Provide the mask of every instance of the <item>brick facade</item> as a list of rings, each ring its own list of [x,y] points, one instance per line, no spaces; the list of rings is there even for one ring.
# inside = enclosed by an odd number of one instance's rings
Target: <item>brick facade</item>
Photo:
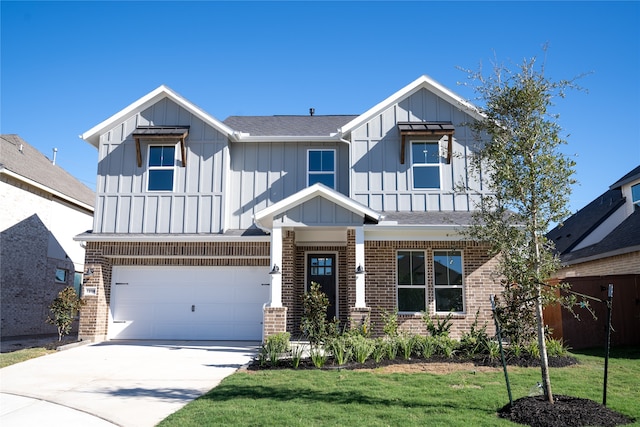
[[[296,337],[300,336],[300,324],[302,313],[302,296],[305,290],[306,253],[335,253],[337,257],[338,279],[338,311],[341,324],[350,327],[359,327],[364,322],[369,323],[373,336],[382,335],[382,311],[393,312],[396,307],[396,251],[401,250],[422,250],[426,251],[428,312],[434,314],[432,250],[452,249],[451,242],[406,241],[365,241],[365,301],[367,307],[355,309],[355,232],[349,229],[346,245],[316,246],[296,246],[294,230],[283,232],[282,287],[282,307],[266,307],[264,314],[264,337],[286,330]],[[89,340],[101,340],[107,337],[108,315],[112,267],[116,265],[226,266],[269,266],[269,242],[216,242],[196,243],[174,242],[88,242],[86,264],[95,273],[85,279],[84,287],[97,287],[97,296],[84,296],[87,303],[81,311],[80,337]],[[488,323],[489,331],[493,330],[489,294],[498,294],[502,288],[491,279],[495,261],[489,257],[487,245],[471,243],[455,243],[456,249],[462,249],[464,264],[464,296],[467,313],[454,318],[451,334],[455,339],[470,328],[478,309],[480,324]],[[425,333],[425,327],[419,315],[399,315],[399,321],[402,329]]]
[[[612,275],[640,274],[640,251],[637,251],[628,253],[567,266],[563,268],[556,273],[555,277],[561,279],[573,277],[605,276]]]

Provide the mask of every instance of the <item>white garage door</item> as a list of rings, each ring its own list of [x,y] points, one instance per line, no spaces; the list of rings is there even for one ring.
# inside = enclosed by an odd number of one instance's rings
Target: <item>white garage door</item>
[[[269,267],[143,267],[115,266],[113,270],[111,291],[109,337],[113,339],[169,339],[192,340],[260,340],[262,336],[263,304],[269,301]]]

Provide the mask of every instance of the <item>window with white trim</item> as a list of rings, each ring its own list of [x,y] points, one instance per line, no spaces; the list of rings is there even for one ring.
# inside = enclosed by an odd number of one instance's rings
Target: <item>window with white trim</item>
[[[310,186],[316,183],[321,183],[331,188],[335,189],[336,175],[336,154],[334,149],[308,149],[307,164],[307,186]]]
[[[68,270],[64,269],[57,268],[55,272],[55,282],[60,283],[65,283],[67,282],[67,278]]]
[[[436,312],[464,312],[463,264],[461,251],[447,250],[449,251],[434,251],[433,255],[434,277],[434,288]]]
[[[174,187],[175,163],[175,145],[150,145],[148,153],[148,191],[173,191]]]
[[[636,184],[631,187],[632,200],[634,205],[634,209],[636,210],[640,209],[640,184]]]
[[[439,143],[436,141],[411,141],[411,154],[413,181],[413,189],[440,189],[440,158]]]
[[[398,312],[418,312],[426,310],[426,298],[425,251],[397,251],[397,290]]]

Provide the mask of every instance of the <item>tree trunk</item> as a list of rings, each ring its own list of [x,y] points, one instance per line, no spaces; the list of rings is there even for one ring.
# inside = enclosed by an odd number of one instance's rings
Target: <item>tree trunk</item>
[[[553,404],[554,402],[549,373],[548,358],[545,339],[543,315],[543,309],[541,295],[541,285],[537,285],[536,314],[538,330],[538,345],[540,353],[542,381],[542,384],[545,398],[549,403]]]

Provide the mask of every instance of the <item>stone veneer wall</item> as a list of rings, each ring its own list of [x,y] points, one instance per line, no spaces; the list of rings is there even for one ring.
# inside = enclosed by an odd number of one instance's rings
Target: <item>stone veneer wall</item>
[[[112,267],[120,265],[161,266],[269,266],[270,246],[269,242],[88,242],[86,249],[85,268],[91,268],[94,272],[92,276],[85,277],[83,288],[93,286],[97,287],[97,296],[83,295],[86,302],[80,313],[79,339],[97,341],[106,339],[107,335]]]

